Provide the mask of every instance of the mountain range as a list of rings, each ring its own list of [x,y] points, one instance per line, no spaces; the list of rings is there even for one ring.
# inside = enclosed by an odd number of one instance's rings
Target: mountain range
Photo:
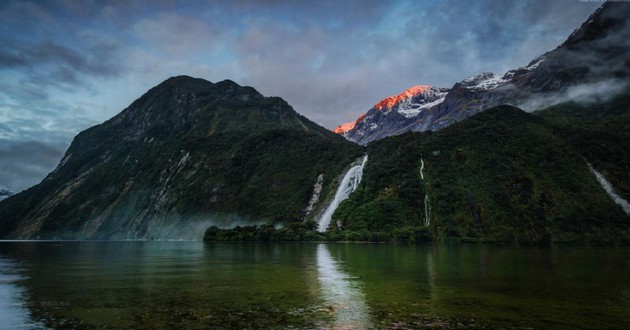
[[[56,168],[41,183],[0,201],[0,238],[71,239],[200,239],[205,233],[206,239],[329,239],[333,240],[410,241],[447,238],[497,242],[552,242],[589,241],[611,243],[630,242],[630,211],[623,203],[630,199],[630,95],[627,91],[629,69],[630,3],[606,3],[561,45],[526,65],[499,76],[487,72],[461,81],[449,89],[420,85],[380,101],[353,122],[342,125],[332,132],[303,117],[281,98],[263,96],[251,87],[241,86],[229,80],[216,83],[185,76],[172,77],[151,89],[116,116],[77,135]],[[354,192],[338,206],[325,233],[316,233],[316,225],[351,167],[363,176],[352,181]],[[355,165],[368,158],[359,172]]]
[[[630,72],[630,43],[628,39],[630,29],[627,18],[630,14],[628,4],[606,3],[595,12],[558,47],[534,59],[526,66],[511,70],[502,75],[485,72],[457,83],[449,89],[424,86],[413,87],[399,95],[386,98],[378,103],[355,121],[340,125],[334,131],[359,144],[364,144],[389,136],[396,135],[409,131],[419,131],[438,130],[486,109],[503,104],[510,104],[532,111],[570,100],[590,101],[605,99],[626,89]]]

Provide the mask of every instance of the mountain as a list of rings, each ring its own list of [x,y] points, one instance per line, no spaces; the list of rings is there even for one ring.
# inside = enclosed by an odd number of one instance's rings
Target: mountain
[[[340,134],[352,141],[363,144],[391,135],[391,131],[407,125],[422,112],[443,101],[448,92],[448,89],[429,86],[419,85],[410,88],[398,95],[388,97],[378,102],[366,113],[361,115],[356,121],[343,124],[334,129],[333,132]]]
[[[518,242],[527,243],[581,241],[608,242],[630,242],[630,218],[606,193],[589,167],[615,162],[604,155],[594,155],[583,150],[578,141],[568,143],[573,136],[582,136],[585,140],[591,133],[579,134],[559,126],[559,118],[565,117],[556,109],[549,109],[547,114],[534,116],[512,106],[499,106],[472,116],[436,132],[408,133],[379,140],[368,145],[369,158],[360,187],[334,212],[333,220],[341,226],[337,236],[379,241],[383,236],[401,240],[416,240],[431,237],[494,242]],[[627,187],[629,169],[627,151],[630,147],[627,130],[611,134],[610,138],[590,143],[596,153],[596,144],[605,143],[610,152],[626,152],[615,156],[621,162],[611,169],[621,169],[617,181],[624,180]],[[627,105],[620,111],[628,113]],[[624,140],[614,140],[620,136],[625,136]],[[557,121],[545,120],[554,116]]]
[[[630,200],[630,147],[630,93],[626,92],[606,102],[592,103],[587,105],[575,102],[567,102],[555,105],[533,113],[534,115],[543,119],[554,129],[557,135],[562,137],[565,141],[579,151],[580,155],[585,159],[611,183],[617,193],[626,200]]]
[[[229,80],[216,83],[184,76],[170,78],[153,88],[112,119],[77,134],[57,168],[39,184],[0,202],[0,238],[84,238],[88,239],[127,238],[200,238],[209,225],[230,226],[241,223],[270,223],[281,224],[297,221],[317,213],[325,196],[334,193],[337,176],[355,159],[363,154],[363,149],[297,114],[282,98],[261,96],[254,88],[241,86]],[[312,194],[318,184],[321,192]]]
[[[408,131],[435,131],[489,108],[503,104],[510,104],[518,106],[528,111],[533,111],[571,100],[588,101],[607,99],[626,89],[630,72],[630,3],[614,2],[607,2],[600,7],[582,26],[574,31],[565,42],[553,50],[536,58],[526,66],[509,71],[502,75],[485,72],[457,83],[449,90],[439,89],[447,94],[439,96],[433,104],[419,112],[411,111],[408,117],[401,115],[384,115],[373,108],[346,129],[336,131],[350,140],[358,143],[363,144],[388,136],[401,134]],[[405,113],[407,105],[403,103],[399,107],[398,113]]]
[[[1,188],[0,191],[0,200],[1,200],[13,195],[14,193],[11,191],[7,189]]]

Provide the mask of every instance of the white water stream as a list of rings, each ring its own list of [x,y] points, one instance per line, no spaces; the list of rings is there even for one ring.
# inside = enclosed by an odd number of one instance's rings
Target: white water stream
[[[363,170],[369,155],[365,155],[360,165],[354,166],[347,171],[342,180],[337,190],[334,198],[318,221],[318,232],[324,232],[328,228],[333,214],[341,202],[349,197],[351,193],[356,190],[362,178]]]
[[[424,168],[424,163],[422,157],[421,160],[421,166],[420,171],[421,179],[424,180],[423,172]]]
[[[430,204],[429,200],[428,193],[425,193],[424,204],[424,210],[425,218],[424,225],[429,227],[430,223]],[[424,168],[424,164],[422,156],[421,158],[421,166],[420,171],[421,179],[424,180],[424,176],[423,174]]]
[[[616,204],[620,205],[626,214],[630,216],[630,203],[626,200],[616,193],[612,185],[602,174],[595,170],[591,164],[587,163],[591,172],[594,174],[597,180],[606,192]]]

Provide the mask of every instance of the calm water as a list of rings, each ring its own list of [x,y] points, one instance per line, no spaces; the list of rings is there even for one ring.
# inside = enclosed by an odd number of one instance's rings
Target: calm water
[[[516,328],[531,329],[568,328],[575,329],[630,328],[630,247],[512,247],[485,245],[440,244],[420,246],[385,244],[288,244],[173,242],[0,242],[0,328],[124,328],[147,329],[194,328],[362,329],[371,328]]]

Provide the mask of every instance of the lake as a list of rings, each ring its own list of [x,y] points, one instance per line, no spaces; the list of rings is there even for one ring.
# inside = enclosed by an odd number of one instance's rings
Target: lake
[[[538,329],[562,328],[581,329],[630,328],[630,248],[580,246],[524,247],[473,244],[439,243],[424,245],[317,243],[254,243],[50,241],[0,241],[0,329],[76,328],[193,329],[197,328],[282,329],[402,329],[430,328],[447,329],[494,328]]]

